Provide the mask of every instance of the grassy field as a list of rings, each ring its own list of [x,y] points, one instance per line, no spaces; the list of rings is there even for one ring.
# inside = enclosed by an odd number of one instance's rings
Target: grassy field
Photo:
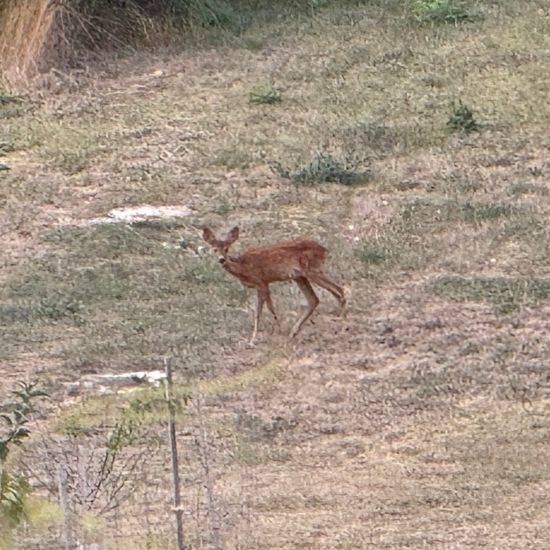
[[[37,479],[51,479],[47,460],[95,461],[93,450],[106,447],[128,412],[141,407],[140,436],[124,447],[125,461],[139,456],[139,467],[129,470],[126,488],[114,497],[107,489],[94,501],[74,504],[84,519],[76,528],[82,540],[102,542],[106,548],[169,548],[173,545],[169,462],[156,390],[111,396],[67,396],[67,385],[86,375],[160,369],[166,357],[173,363],[179,391],[193,394],[179,417],[186,537],[191,548],[441,548],[544,549],[550,545],[550,114],[550,10],[545,1],[469,2],[457,21],[441,22],[423,3],[379,2],[333,7],[326,1],[308,13],[254,22],[239,34],[179,53],[139,54],[105,61],[88,72],[49,75],[46,88],[0,106],[0,154],[10,170],[0,172],[2,254],[0,258],[0,391],[6,393],[19,380],[39,380],[52,395],[20,460]],[[202,248],[201,225],[222,231],[238,224],[242,235],[235,248],[303,235],[319,240],[331,251],[326,270],[347,289],[349,312],[341,318],[335,299],[321,290],[319,310],[294,341],[285,336],[303,306],[301,293],[291,285],[274,285],[273,298],[283,320],[280,334],[266,314],[255,348],[246,347],[255,299]],[[190,207],[191,216],[129,224],[92,222],[113,208],[143,205]],[[56,515],[47,526],[27,526],[16,535],[18,548],[53,548],[62,527]],[[100,507],[119,498],[115,511]]]

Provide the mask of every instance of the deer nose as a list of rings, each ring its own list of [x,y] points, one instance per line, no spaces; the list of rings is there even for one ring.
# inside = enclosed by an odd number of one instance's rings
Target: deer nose
[[[225,262],[226,261],[224,257],[222,256],[220,256],[218,260],[221,265],[223,265]]]

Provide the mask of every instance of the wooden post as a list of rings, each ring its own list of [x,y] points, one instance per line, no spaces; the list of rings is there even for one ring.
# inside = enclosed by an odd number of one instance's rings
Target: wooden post
[[[67,485],[67,473],[64,465],[59,463],[58,470],[58,486],[60,503],[63,514],[63,533],[66,550],[73,550],[74,546],[72,535],[72,521],[71,512],[69,508],[69,503]]]
[[[181,500],[178,458],[175,419],[175,408],[173,400],[173,395],[172,368],[169,360],[164,359],[166,378],[166,397],[169,415],[168,425],[169,429],[169,442],[171,454],[171,459],[173,486],[173,496],[174,510],[176,521],[176,526],[177,546],[178,550],[185,550],[183,534],[183,523],[182,519],[183,511],[181,507]]]

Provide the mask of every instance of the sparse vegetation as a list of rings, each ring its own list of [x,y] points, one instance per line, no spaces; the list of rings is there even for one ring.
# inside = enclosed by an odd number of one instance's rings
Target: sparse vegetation
[[[10,472],[8,465],[8,456],[15,447],[21,446],[30,434],[29,424],[31,419],[31,415],[34,410],[33,401],[37,398],[48,395],[34,384],[20,383],[18,390],[12,390],[13,399],[0,403],[0,420],[4,426],[0,428],[0,525],[3,535],[8,537],[10,533],[24,519],[26,510],[26,503],[30,490],[30,486],[28,478],[21,474]]]
[[[249,95],[249,99],[250,103],[257,104],[269,104],[269,105],[281,102],[282,98],[282,94],[281,90],[275,87],[269,86],[255,88]]]
[[[454,131],[462,131],[468,133],[478,131],[480,127],[474,116],[474,114],[472,110],[460,100],[459,100],[458,104],[454,104],[450,115],[447,122],[447,126]]]
[[[474,19],[473,13],[469,10],[466,4],[463,0],[415,0],[413,7],[415,15],[422,22],[426,22],[438,24],[445,23],[457,24],[461,22],[470,21]]]
[[[80,42],[73,35],[43,53],[67,55],[37,80],[26,81],[19,101],[0,101],[0,161],[11,168],[0,172],[0,373],[0,389],[9,390],[14,380],[42,380],[51,396],[32,424],[32,437],[9,453],[7,469],[32,484],[25,511],[36,497],[49,519],[42,529],[25,518],[13,532],[15,548],[64,548],[57,467],[67,465],[67,505],[79,543],[120,549],[173,548],[169,463],[162,387],[111,386],[97,389],[94,378],[157,371],[170,359],[181,408],[177,415],[186,545],[195,548],[287,548],[299,542],[317,548],[492,548],[522,550],[547,547],[550,507],[540,491],[550,483],[548,340],[550,203],[547,199],[549,103],[540,77],[550,71],[550,25],[540,1],[464,2],[209,2],[203,15],[186,16],[198,3],[170,3],[180,11],[144,13],[151,2],[109,2],[115,15],[102,23],[93,9],[107,6],[102,2],[81,2],[87,10]],[[318,239],[327,249],[326,271],[344,284],[350,307],[343,318],[329,295],[294,341],[285,338],[298,315],[295,285],[274,285],[272,290],[281,328],[266,313],[253,349],[242,338],[250,327],[255,296],[223,270],[200,238],[206,224],[223,233],[238,223],[243,233],[234,253],[250,246],[299,237]],[[116,223],[110,210],[143,205],[187,207],[182,217]],[[10,98],[18,87],[7,77],[0,96]],[[22,54],[28,50],[9,33],[2,39]],[[26,53],[18,67],[35,66]],[[247,101],[258,90],[259,105]]]
[[[345,185],[354,185],[368,182],[372,178],[370,170],[361,170],[336,159],[330,153],[319,153],[311,162],[304,166],[293,171],[283,168],[281,164],[277,162],[271,163],[272,170],[281,177],[289,180],[298,185],[312,185],[322,183],[339,183]]]
[[[550,299],[550,279],[528,279],[506,278],[502,277],[490,278],[485,277],[469,278],[453,276],[442,276],[433,283],[434,292],[458,301],[472,300],[477,301],[486,301],[492,304],[499,313],[508,313],[515,310],[522,304],[535,304]]]
[[[388,247],[375,242],[365,242],[357,251],[357,256],[359,260],[368,265],[378,265],[386,263],[392,258],[394,254]]]

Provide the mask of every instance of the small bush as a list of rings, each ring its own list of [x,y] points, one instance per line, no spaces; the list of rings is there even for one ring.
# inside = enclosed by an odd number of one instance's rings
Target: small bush
[[[471,21],[474,19],[473,14],[469,12],[464,2],[457,0],[416,0],[413,6],[413,10],[416,17],[419,21],[428,23],[443,24],[447,23],[456,24],[460,22]]]
[[[479,130],[479,125],[475,119],[473,112],[469,107],[459,100],[458,104],[453,104],[452,111],[447,122],[447,126],[454,131],[460,131],[468,133]]]
[[[291,171],[282,167],[280,163],[276,162],[271,163],[271,168],[276,174],[297,184],[306,185],[312,185],[318,183],[339,183],[345,185],[352,185],[368,182],[371,178],[371,172],[367,169],[360,172],[356,166],[351,166],[336,159],[332,155],[324,153],[320,153],[307,165],[295,171]]]

